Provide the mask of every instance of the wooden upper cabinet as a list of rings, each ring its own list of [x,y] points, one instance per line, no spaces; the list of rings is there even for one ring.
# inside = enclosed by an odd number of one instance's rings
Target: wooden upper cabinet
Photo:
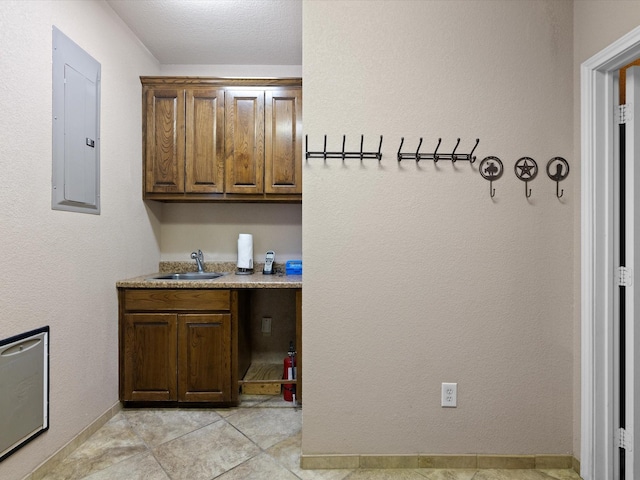
[[[143,126],[144,198],[165,201],[300,202],[302,191],[302,100],[301,79],[231,79],[196,77],[141,77],[143,88]]]
[[[205,90],[186,90],[186,152],[185,159],[186,179],[185,192],[214,193],[224,192],[224,90],[207,89]]]
[[[302,93],[300,89],[266,91],[265,122],[265,141],[266,145],[265,162],[265,193],[302,194],[302,161],[301,138],[302,124],[301,111]]]
[[[240,193],[259,194],[264,192],[264,150],[265,146],[264,133],[264,90],[248,90],[246,91],[226,91],[226,129],[225,133],[226,157],[226,180],[225,185],[227,193]]]
[[[179,193],[184,192],[184,162],[185,150],[184,127],[184,89],[158,89],[148,91],[146,97],[146,123],[144,131],[145,137],[144,143],[145,147],[144,161],[145,167],[145,191],[156,193]]]

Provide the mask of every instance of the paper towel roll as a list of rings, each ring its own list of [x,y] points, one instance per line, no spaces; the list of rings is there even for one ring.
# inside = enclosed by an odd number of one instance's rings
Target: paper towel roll
[[[238,252],[237,267],[245,269],[253,269],[253,236],[250,234],[239,234],[238,241]]]

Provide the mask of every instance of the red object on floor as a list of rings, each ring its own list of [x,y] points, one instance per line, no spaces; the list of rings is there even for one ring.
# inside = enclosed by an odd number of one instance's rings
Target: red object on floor
[[[283,379],[290,380],[295,379],[295,372],[296,362],[295,353],[291,345],[288,355],[284,360],[284,366]],[[285,401],[293,401],[293,396],[295,392],[295,384],[283,384],[283,397]]]

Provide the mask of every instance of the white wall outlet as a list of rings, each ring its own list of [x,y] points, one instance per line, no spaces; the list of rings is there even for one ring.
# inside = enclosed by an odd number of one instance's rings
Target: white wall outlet
[[[442,407],[457,407],[457,383],[442,383],[441,404]]]
[[[271,336],[272,318],[270,317],[263,317],[262,320],[261,333],[262,331],[263,336]]]

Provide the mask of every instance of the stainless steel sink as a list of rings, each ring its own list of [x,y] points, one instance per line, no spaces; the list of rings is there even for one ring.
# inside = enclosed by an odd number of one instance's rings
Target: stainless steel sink
[[[185,273],[176,273],[160,274],[149,278],[149,280],[205,280],[214,279],[226,275],[226,273],[216,272],[189,272]]]

